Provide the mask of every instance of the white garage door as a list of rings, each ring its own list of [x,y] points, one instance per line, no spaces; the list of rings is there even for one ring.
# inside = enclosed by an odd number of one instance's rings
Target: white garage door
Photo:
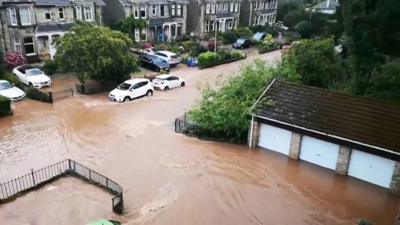
[[[260,131],[259,140],[258,145],[261,147],[278,152],[283,153],[281,154],[289,155],[290,145],[292,132],[290,131],[272,126],[264,124],[261,124]]]
[[[352,176],[365,181],[384,187],[389,188],[394,170],[395,166],[395,161],[385,158],[367,153],[357,150],[353,150],[351,154],[350,162],[349,166],[348,175]]]
[[[323,167],[335,170],[339,152],[339,145],[328,142],[307,136],[303,136],[302,142],[301,146],[300,159],[319,165]]]

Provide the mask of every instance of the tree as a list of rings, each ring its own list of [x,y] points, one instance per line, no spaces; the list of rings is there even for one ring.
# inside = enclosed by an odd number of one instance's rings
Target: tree
[[[146,21],[142,19],[137,19],[132,15],[121,21],[116,25],[116,29],[126,34],[134,41],[138,41],[140,40],[136,40],[135,34],[135,30],[139,29],[140,30],[146,28],[148,25]]]
[[[297,32],[299,32],[301,36],[301,38],[310,38],[312,33],[312,26],[310,22],[306,21],[301,21],[303,22],[298,23],[295,28]]]
[[[344,65],[340,57],[335,52],[333,39],[325,39],[323,40],[303,40],[298,44],[292,47],[288,53],[283,57],[283,61],[281,66],[289,68],[300,76],[303,84],[326,88],[338,87],[345,77],[344,76],[346,71],[343,69]]]
[[[87,24],[81,24],[73,27],[71,31],[58,40],[56,44],[57,47],[56,60],[60,67],[64,71],[76,72],[82,84],[88,79],[93,79],[103,83],[110,81],[115,82],[122,82],[130,77],[130,73],[136,70],[136,59],[129,52],[129,48],[132,44],[132,40],[124,34],[118,31],[113,31],[105,27],[97,27]]]

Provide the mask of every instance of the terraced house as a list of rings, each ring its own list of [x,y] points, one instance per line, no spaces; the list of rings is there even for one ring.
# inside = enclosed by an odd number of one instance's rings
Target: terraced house
[[[213,0],[215,1],[207,0],[191,0],[188,9],[188,31],[204,36],[208,33],[213,33],[216,31],[221,32],[225,32],[237,28],[239,24],[241,4],[241,0]]]
[[[136,19],[145,20],[149,27],[143,28],[136,28],[134,36],[136,41],[149,41],[158,42],[171,41],[180,36],[186,33],[187,2],[184,0],[149,0],[145,1],[125,0],[105,0],[106,4],[105,11],[105,20],[106,24],[111,26],[132,15]]]
[[[69,31],[72,26],[75,19],[81,20],[93,23],[98,25],[102,24],[101,7],[105,4],[100,0],[42,0],[2,0],[0,3],[0,11],[1,23],[0,40],[1,48],[6,52],[20,52],[24,54],[29,61],[33,61],[49,59],[53,58],[56,52],[54,45],[54,41]]]
[[[278,0],[243,0],[241,9],[240,24],[241,26],[245,26],[270,25],[274,24],[276,20],[276,16],[278,3]]]

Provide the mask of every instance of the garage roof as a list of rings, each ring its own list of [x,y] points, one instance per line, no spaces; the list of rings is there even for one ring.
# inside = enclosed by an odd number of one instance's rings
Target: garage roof
[[[324,89],[292,83],[276,79],[271,82],[269,86],[252,108],[252,112],[254,116],[302,129],[353,142],[377,149],[384,149],[400,153],[400,106],[386,103],[366,97],[353,96]]]

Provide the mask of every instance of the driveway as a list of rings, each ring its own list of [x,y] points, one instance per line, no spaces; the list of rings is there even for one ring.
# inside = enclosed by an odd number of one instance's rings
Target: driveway
[[[88,96],[78,95],[49,104],[28,100],[15,104],[14,116],[0,119],[0,175],[1,181],[26,173],[32,168],[39,168],[65,158],[71,158],[115,180],[124,187],[125,215],[119,216],[111,212],[111,196],[99,189],[72,178],[58,181],[21,197],[14,201],[0,206],[0,221],[7,225],[36,224],[44,225],[57,224],[61,225],[82,224],[101,218],[110,218],[121,220],[126,224],[187,224],[196,225],[253,224],[342,225],[355,224],[358,218],[366,218],[378,224],[391,224],[397,212],[400,201],[398,197],[390,194],[385,190],[355,179],[336,175],[331,171],[300,161],[294,161],[275,153],[249,149],[245,146],[198,140],[173,132],[173,119],[191,108],[200,98],[200,87],[207,83],[215,85],[216,81],[235,75],[243,65],[259,58],[273,66],[280,58],[279,51],[261,55],[251,52],[246,60],[236,62],[202,70],[180,66],[171,72],[186,79],[187,86],[166,92],[155,92],[154,96],[120,104],[108,101],[106,93]]]

